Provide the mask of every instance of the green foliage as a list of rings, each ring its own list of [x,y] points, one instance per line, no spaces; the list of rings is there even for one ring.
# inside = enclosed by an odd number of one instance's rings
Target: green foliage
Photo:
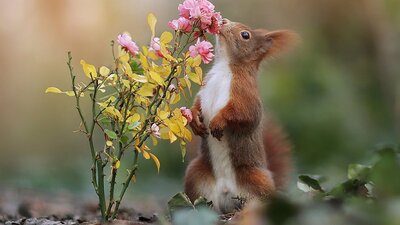
[[[334,186],[331,188],[323,187],[321,178],[317,176],[299,175],[298,185],[300,190],[307,193],[308,198],[304,201],[300,201],[297,197],[278,196],[268,201],[266,209],[266,218],[274,225],[309,224],[307,225],[328,224],[347,224],[358,225],[371,224],[392,225],[399,224],[400,200],[400,177],[398,173],[400,170],[400,158],[398,146],[394,145],[388,145],[378,149],[375,154],[376,158],[372,165],[350,164],[348,167],[347,180]]]

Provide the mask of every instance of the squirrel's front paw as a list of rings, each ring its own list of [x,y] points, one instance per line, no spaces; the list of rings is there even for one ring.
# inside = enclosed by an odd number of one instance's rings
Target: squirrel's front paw
[[[192,129],[192,130],[195,135],[200,135],[198,136],[204,137],[208,135],[208,132],[206,127],[203,122],[203,119],[200,112],[196,110],[192,110],[193,118],[193,119],[189,124]]]
[[[223,132],[225,127],[225,123],[221,120],[217,118],[214,118],[210,123],[209,129],[210,129],[212,136],[216,138],[217,138],[220,142],[223,135]]]

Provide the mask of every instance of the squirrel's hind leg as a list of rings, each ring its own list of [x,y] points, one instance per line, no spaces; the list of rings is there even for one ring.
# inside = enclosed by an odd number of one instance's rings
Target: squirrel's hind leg
[[[202,197],[206,198],[207,200],[211,200],[213,187],[215,187],[215,178],[213,174],[212,167],[202,155],[200,155],[191,161],[186,171],[184,188],[186,193],[193,203],[197,198]]]

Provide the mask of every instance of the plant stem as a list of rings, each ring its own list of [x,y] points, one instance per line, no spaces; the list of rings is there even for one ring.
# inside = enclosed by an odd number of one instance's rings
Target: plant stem
[[[85,130],[86,134],[89,134],[89,129],[86,121],[83,115],[80,105],[80,100],[81,92],[78,93],[78,92],[75,85],[75,81],[76,77],[73,72],[72,59],[72,57],[71,52],[68,52],[68,61],[67,63],[69,70],[72,84],[72,88],[75,96],[76,104],[76,108],[78,112]],[[92,173],[92,183],[96,192],[97,194],[98,192],[98,187],[96,177],[96,169],[95,165],[96,159],[95,153],[93,145],[93,142],[90,142],[90,146],[92,159],[93,165],[91,169]]]
[[[119,207],[121,202],[128,187],[133,177],[136,173],[138,166],[138,157],[139,153],[136,149],[135,152],[135,156],[133,166],[125,180],[123,184],[123,187],[120,193],[118,200],[116,201],[114,211],[111,218],[114,219],[115,219],[118,213]]]

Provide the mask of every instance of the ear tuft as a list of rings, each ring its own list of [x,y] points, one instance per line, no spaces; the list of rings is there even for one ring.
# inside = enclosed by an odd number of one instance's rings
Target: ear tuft
[[[265,36],[265,40],[266,44],[264,45],[265,47],[266,52],[265,57],[270,57],[275,56],[288,50],[298,44],[300,40],[300,36],[296,33],[288,30],[280,30],[276,31],[268,32]]]

